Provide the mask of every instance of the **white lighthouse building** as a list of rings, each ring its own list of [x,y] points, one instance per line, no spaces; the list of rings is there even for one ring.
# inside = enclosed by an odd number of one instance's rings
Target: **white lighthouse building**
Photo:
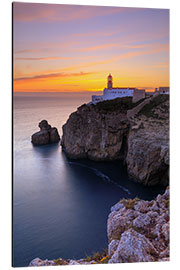
[[[110,73],[107,78],[107,88],[104,88],[103,95],[99,96],[95,95],[92,96],[92,103],[96,104],[98,102],[106,100],[109,100],[122,97],[131,96],[132,98],[135,89],[137,88],[131,88],[117,87],[113,88],[113,85],[112,76]]]

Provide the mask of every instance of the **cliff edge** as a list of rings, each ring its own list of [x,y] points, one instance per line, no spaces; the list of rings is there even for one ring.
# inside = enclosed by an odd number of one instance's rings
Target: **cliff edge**
[[[113,100],[100,102],[95,105],[91,104],[83,105],[77,109],[77,111],[71,114],[65,125],[63,125],[63,134],[61,144],[68,157],[74,159],[87,158],[98,161],[111,160],[123,160],[127,165],[128,173],[132,176],[134,180],[139,182],[145,185],[168,184],[169,156],[169,95],[159,95],[147,100],[141,100],[134,104],[131,97],[120,98]]]

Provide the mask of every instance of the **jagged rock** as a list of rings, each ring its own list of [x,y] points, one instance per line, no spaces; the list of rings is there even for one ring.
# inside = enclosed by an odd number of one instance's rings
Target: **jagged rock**
[[[108,249],[108,253],[111,257],[109,263],[129,262],[152,261],[159,261],[168,260],[169,254],[169,190],[168,187],[163,195],[158,195],[156,199],[151,201],[138,200],[122,200],[114,206],[116,210],[112,207],[112,211],[109,215],[107,225],[108,238],[109,242]],[[116,206],[123,204],[125,206],[119,208]]]
[[[119,263],[124,262],[122,263],[133,262],[149,262],[154,261],[153,255],[157,254],[156,250],[150,241],[143,235],[137,232],[131,228],[123,233],[121,236],[119,243],[115,252],[111,258],[108,263]]]
[[[170,222],[166,223],[162,226],[162,234],[167,242],[168,240],[169,242],[169,223]]]
[[[115,239],[111,241],[108,246],[108,255],[111,256],[113,255],[117,248],[119,243],[119,240],[115,240]]]
[[[121,235],[131,224],[133,219],[137,217],[137,213],[134,211],[130,209],[121,208],[119,211],[114,212],[114,211],[110,213],[108,220],[107,226],[107,230],[109,242],[110,242],[114,239],[119,239]]]
[[[138,202],[137,203],[134,207],[135,210],[141,213],[147,213],[149,209],[150,205],[150,203],[151,202],[142,200]]]
[[[43,260],[39,258],[36,258],[30,262],[29,266],[50,266],[51,264],[51,266],[55,265],[55,262],[51,260],[45,259],[47,260]]]
[[[138,229],[145,229],[146,227],[146,226],[150,225],[150,224],[152,220],[152,219],[149,215],[140,213],[137,218],[134,219],[132,224],[134,225],[132,226]]]
[[[47,144],[56,143],[60,141],[60,136],[59,136],[57,128],[53,127],[53,129],[48,123],[46,120],[42,120],[39,124],[40,131],[33,134],[31,140],[34,145],[43,145]]]
[[[80,265],[80,263],[76,260],[70,260],[69,265]]]
[[[119,203],[118,201],[118,203],[111,207],[111,212],[120,210],[120,209],[124,207],[124,204],[123,203]]]

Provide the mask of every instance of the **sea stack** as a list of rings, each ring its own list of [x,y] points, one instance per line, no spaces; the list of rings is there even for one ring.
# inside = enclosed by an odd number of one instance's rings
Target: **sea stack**
[[[50,127],[52,126],[48,124],[47,120],[42,120],[39,124],[40,131],[33,134],[31,138],[31,143],[32,141],[33,145],[44,145],[49,144],[56,143],[60,141],[60,137],[58,131],[56,127]]]

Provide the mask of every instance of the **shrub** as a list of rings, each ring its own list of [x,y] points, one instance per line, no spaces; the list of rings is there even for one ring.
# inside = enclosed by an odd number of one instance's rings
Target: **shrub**
[[[139,115],[145,115],[147,117],[158,118],[158,115],[157,114],[153,112],[153,109],[157,107],[159,105],[169,100],[169,95],[163,95],[159,94],[161,95],[156,96],[150,103],[145,105],[139,112]]]
[[[125,97],[121,98],[117,98],[112,100],[107,100],[100,102],[99,102],[95,105],[91,105],[93,106],[97,109],[104,112],[115,112],[113,111],[120,112],[126,112],[128,110],[133,108],[142,102],[144,99],[137,101],[139,102],[133,103],[132,101],[132,97]]]
[[[140,199],[137,197],[133,198],[135,199],[124,199],[124,198],[121,200],[119,201],[124,204],[124,206],[128,209],[133,209],[134,207]]]

